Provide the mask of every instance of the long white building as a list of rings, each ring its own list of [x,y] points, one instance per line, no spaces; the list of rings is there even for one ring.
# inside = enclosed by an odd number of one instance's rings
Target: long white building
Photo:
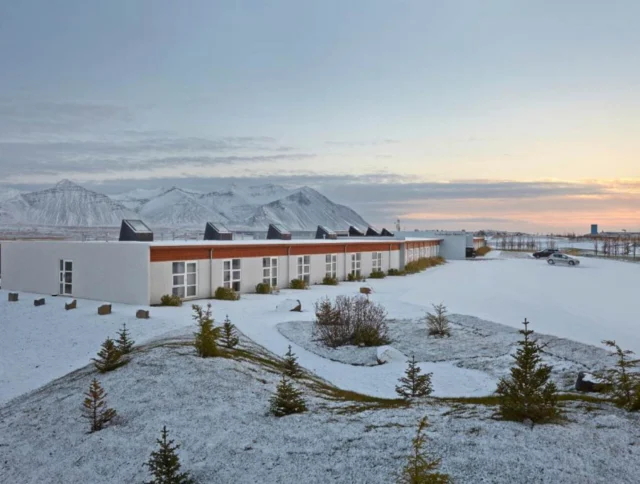
[[[33,241],[3,241],[1,253],[2,289],[90,299],[108,302],[145,305],[158,304],[164,294],[175,294],[186,300],[210,298],[218,287],[231,287],[241,293],[255,292],[256,284],[263,282],[285,289],[292,279],[303,279],[309,284],[319,284],[327,274],[344,281],[350,273],[367,277],[374,270],[402,269],[405,263],[415,259],[440,255],[440,238],[434,237],[405,239],[361,237],[332,240],[250,240],[129,242]]]

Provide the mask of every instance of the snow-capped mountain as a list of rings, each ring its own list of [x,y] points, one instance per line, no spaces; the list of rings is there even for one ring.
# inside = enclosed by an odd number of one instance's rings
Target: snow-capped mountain
[[[76,226],[118,226],[123,218],[140,218],[153,227],[199,227],[209,221],[226,223],[230,228],[265,230],[270,223],[278,223],[291,230],[315,230],[318,224],[338,229],[346,229],[350,224],[366,228],[367,224],[356,212],[345,206],[336,204],[316,191],[308,187],[293,190],[272,184],[242,188],[233,185],[227,190],[200,193],[175,187],[168,189],[140,189],[110,197],[84,188],[66,179],[51,188],[30,193],[23,193],[0,203],[0,224]]]
[[[7,200],[14,198],[19,195],[20,195],[21,192],[17,190],[10,188],[6,188],[0,187],[0,203],[1,203]]]
[[[68,180],[62,180],[52,188],[34,192],[21,194],[0,204],[0,212],[7,212],[16,223],[31,225],[73,226],[109,226],[118,225],[123,218],[130,218],[136,215],[122,205],[103,194],[88,190]]]

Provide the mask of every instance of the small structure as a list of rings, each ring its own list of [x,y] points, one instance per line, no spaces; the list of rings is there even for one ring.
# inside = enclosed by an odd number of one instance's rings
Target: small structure
[[[386,237],[393,237],[394,235],[395,234],[391,232],[385,228],[383,228],[381,232],[381,236]]]
[[[111,314],[112,310],[112,308],[111,304],[105,304],[98,307],[98,315],[106,315]]]
[[[149,310],[143,310],[141,309],[136,311],[136,318],[139,319],[149,319]]]
[[[18,302],[19,294],[17,293],[13,293],[9,292],[8,295],[8,301],[11,302]]]
[[[598,235],[598,225],[596,224],[591,224],[590,236],[591,235]]]
[[[76,309],[77,307],[77,300],[74,299],[73,301],[69,303],[65,303],[65,310],[69,310]]]
[[[39,298],[41,299],[35,299],[34,302],[34,306],[38,307],[39,306],[45,305],[45,299],[43,298]]]
[[[348,235],[351,237],[359,237],[364,236],[364,232],[352,225],[351,225],[348,230]]]
[[[315,238],[317,239],[321,239],[334,240],[338,237],[336,232],[331,230],[324,226],[320,225],[318,225]]]
[[[349,231],[347,230],[340,230],[335,232],[338,238],[349,237]]]
[[[380,236],[380,232],[372,227],[370,225],[367,229],[366,234],[364,234],[368,237],[378,237]]]
[[[222,224],[218,223],[207,222],[204,235],[204,240],[224,240],[228,241],[233,240],[233,233],[229,230]]]
[[[272,240],[291,240],[291,233],[278,224],[270,224],[268,230],[267,239]]]
[[[140,220],[126,219],[122,221],[119,239],[119,241],[128,241],[151,242],[154,240],[153,233],[149,227],[143,222]]]

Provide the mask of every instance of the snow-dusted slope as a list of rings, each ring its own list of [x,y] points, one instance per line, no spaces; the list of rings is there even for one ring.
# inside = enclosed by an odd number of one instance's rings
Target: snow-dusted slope
[[[52,188],[30,193],[21,194],[0,204],[0,212],[5,211],[18,223],[34,225],[80,226],[111,226],[120,224],[122,218],[129,218],[136,216],[124,206],[105,195],[88,190],[68,180],[63,180]]]
[[[263,228],[274,222],[281,224],[290,230],[313,230],[319,225],[334,228],[346,228],[350,225],[361,227],[366,227],[367,223],[353,210],[345,206],[336,204],[315,190],[308,187],[304,187],[285,197],[258,207],[253,215],[246,220],[246,225]]]
[[[20,191],[10,188],[6,188],[0,187],[0,203],[16,197],[21,193]]]
[[[161,195],[167,191],[167,189],[163,187],[150,189],[144,189],[140,188],[111,196],[111,198],[119,202],[130,210],[137,211],[146,203],[150,200]]]
[[[202,225],[209,221],[227,222],[227,218],[222,215],[218,212],[206,206],[199,201],[197,197],[192,194],[175,187],[141,205],[139,212],[139,216],[145,221],[153,225],[160,226],[173,226]]]

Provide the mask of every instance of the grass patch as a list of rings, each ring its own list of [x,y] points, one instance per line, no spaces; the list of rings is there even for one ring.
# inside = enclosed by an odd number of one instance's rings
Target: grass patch
[[[487,246],[485,246],[478,248],[476,251],[476,255],[480,256],[484,256],[492,250],[491,248]]]

